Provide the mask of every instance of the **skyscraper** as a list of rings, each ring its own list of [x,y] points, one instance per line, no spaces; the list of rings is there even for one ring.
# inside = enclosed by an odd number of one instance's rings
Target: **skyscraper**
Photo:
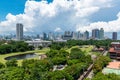
[[[100,33],[99,29],[93,29],[92,32],[92,38],[97,39],[101,38],[100,37]]]
[[[101,27],[100,32],[99,36],[100,34],[100,39],[103,40],[104,38],[104,29],[102,28]]]
[[[43,33],[43,40],[47,40],[48,39],[48,35],[44,32]]]
[[[48,39],[50,40],[54,40],[54,33],[50,32],[48,34]]]
[[[112,38],[113,40],[117,40],[117,32],[113,32],[112,34]]]
[[[76,36],[78,36],[77,33],[78,32],[73,32],[73,34],[72,39],[77,40],[78,37]]]
[[[16,25],[16,39],[19,40],[23,40],[23,25],[24,24],[18,23]]]
[[[86,31],[84,33],[84,38],[85,40],[89,39],[89,33],[90,32]]]

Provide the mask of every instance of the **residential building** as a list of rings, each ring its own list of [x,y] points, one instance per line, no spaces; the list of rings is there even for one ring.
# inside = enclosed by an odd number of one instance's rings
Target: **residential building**
[[[104,38],[104,30],[105,29],[101,28],[99,34],[100,32],[99,37],[100,35],[100,40],[103,40]]]
[[[101,38],[100,37],[100,33],[99,29],[93,29],[92,32],[92,38],[97,39]]]
[[[77,32],[73,32],[73,34],[72,39],[77,40],[78,38]]]
[[[111,44],[111,48],[109,50],[110,58],[116,59],[120,59],[120,42],[112,42]]]
[[[113,40],[117,40],[117,32],[113,32],[112,34],[112,38]]]
[[[85,40],[89,39],[89,32],[87,31],[85,31],[83,37],[84,35],[84,40]]]
[[[73,33],[74,32],[66,31],[65,32],[63,36],[63,40],[68,40],[72,39]]]
[[[47,40],[48,38],[47,34],[44,32],[43,33],[43,40]]]
[[[24,24],[18,23],[16,25],[16,39],[19,40],[23,40],[23,25]]]

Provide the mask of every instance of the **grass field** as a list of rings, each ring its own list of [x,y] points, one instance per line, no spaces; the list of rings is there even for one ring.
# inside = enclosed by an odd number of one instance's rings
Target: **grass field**
[[[78,48],[85,52],[87,54],[85,55],[91,54],[91,52],[93,48],[93,46],[92,45],[88,46],[89,45],[84,45],[82,46],[73,46],[72,48],[65,50],[68,51],[70,54],[71,49],[74,48]]]
[[[44,48],[41,50],[37,50],[31,51],[21,52],[11,53],[0,55],[0,62],[5,63],[6,62],[5,58],[11,56],[20,55],[18,54],[23,54],[36,53],[37,55],[42,54],[44,54],[50,50],[49,48]],[[85,52],[85,55],[92,54],[96,55],[99,53],[97,52],[92,52],[92,50],[94,46],[90,45],[85,45],[81,46],[74,46],[68,49],[65,50],[70,53],[71,49],[74,48],[78,48]],[[18,65],[21,65],[21,62],[24,60],[22,59],[20,60],[16,60],[18,61]],[[39,56],[37,56],[33,58],[27,58],[30,59],[39,59]]]
[[[39,50],[30,51],[22,52],[11,53],[0,55],[0,62],[5,63],[6,62],[5,58],[11,56],[20,55],[18,54],[23,54],[36,53],[37,55],[42,54],[44,54],[51,49],[48,48],[43,48],[45,49]],[[21,62],[24,60],[16,60],[18,61],[18,65],[21,65]],[[34,59],[38,59],[40,57],[33,57],[35,58],[31,58]],[[31,59],[30,57],[29,59]]]

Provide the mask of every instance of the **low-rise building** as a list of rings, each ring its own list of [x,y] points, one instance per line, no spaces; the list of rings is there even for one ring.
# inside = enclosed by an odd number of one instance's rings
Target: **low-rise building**
[[[50,41],[38,40],[35,41],[36,40],[31,41],[24,41],[30,45],[34,46],[36,48],[40,46],[46,47],[52,44],[52,42]]]
[[[111,48],[109,50],[110,58],[116,59],[120,59],[120,42],[112,42],[111,44]]]

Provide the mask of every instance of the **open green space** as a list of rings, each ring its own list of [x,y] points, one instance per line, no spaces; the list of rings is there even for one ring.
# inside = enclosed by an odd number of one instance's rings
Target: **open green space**
[[[44,48],[41,50],[35,50],[31,51],[21,52],[12,53],[4,54],[0,55],[0,62],[5,63],[6,62],[5,58],[11,56],[20,55],[18,54],[23,54],[36,53],[37,55],[42,54],[44,54],[50,50],[49,48]],[[70,53],[71,49],[76,48],[78,48],[85,52],[85,55],[92,54],[96,54],[97,56],[98,52],[92,52],[92,50],[94,46],[90,45],[85,45],[81,46],[74,46],[68,49],[65,50]],[[21,65],[21,62],[24,60],[22,59],[20,60],[16,60],[18,61],[18,65]],[[39,56],[37,56],[33,58],[27,58],[30,59],[39,59]]]
[[[1,54],[0,57],[0,62],[5,63],[6,62],[5,58],[11,56],[20,55],[18,54],[23,54],[36,53],[37,55],[42,54],[44,54],[51,49],[47,48],[44,48],[41,50],[36,50],[23,52],[10,53],[6,54]],[[18,65],[21,65],[21,62],[24,60],[20,59],[22,60],[16,60],[18,61]],[[38,57],[34,57],[34,59],[38,59],[40,57],[36,56]],[[30,57],[29,59],[31,59]],[[33,59],[33,58],[32,57],[32,59]]]
[[[94,46],[90,45],[85,45],[81,46],[74,46],[66,50],[66,51],[70,53],[71,49],[74,48],[78,48],[85,52],[86,54],[86,55],[94,53],[92,51],[92,50]]]

